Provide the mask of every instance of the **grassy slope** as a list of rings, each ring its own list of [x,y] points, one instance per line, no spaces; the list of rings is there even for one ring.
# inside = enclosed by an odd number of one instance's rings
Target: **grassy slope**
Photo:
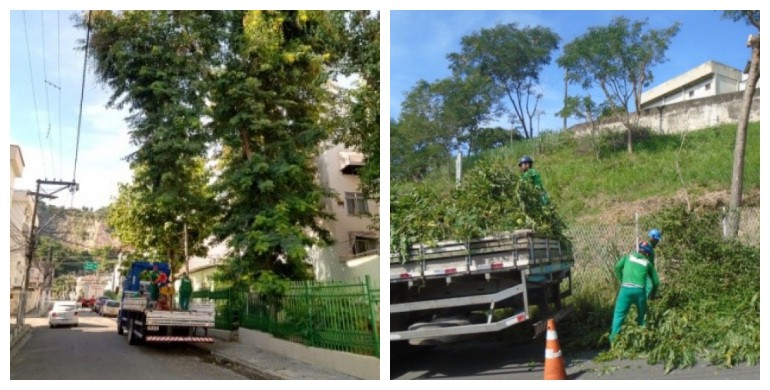
[[[601,213],[610,208],[652,197],[671,198],[683,189],[677,175],[675,162],[682,138],[681,134],[650,134],[634,143],[634,153],[629,155],[625,149],[624,134],[603,137],[601,154],[599,159],[586,137],[573,138],[568,134],[545,134],[545,135],[490,152],[485,156],[468,160],[465,170],[473,169],[474,164],[483,163],[484,158],[499,158],[510,162],[511,169],[516,169],[516,162],[523,154],[532,156],[551,197],[556,203],[560,213],[567,222]],[[691,198],[712,191],[729,190],[732,172],[736,125],[724,125],[717,127],[686,133],[679,160],[683,179]],[[758,189],[760,180],[759,171],[759,123],[752,123],[749,127],[746,149],[744,177],[744,193]]]

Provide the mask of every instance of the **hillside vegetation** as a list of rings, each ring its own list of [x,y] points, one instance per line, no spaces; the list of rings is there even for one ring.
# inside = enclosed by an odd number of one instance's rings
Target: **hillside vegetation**
[[[571,132],[547,133],[464,160],[463,172],[470,172],[480,166],[502,164],[517,172],[517,160],[525,154],[534,158],[536,169],[541,172],[545,187],[559,214],[567,222],[597,218],[609,210],[618,208],[622,209],[629,204],[651,198],[659,198],[663,204],[674,197],[680,197],[684,188],[692,199],[711,192],[729,190],[731,177],[736,125],[724,125],[683,134],[661,134],[644,131],[635,133],[634,154],[625,153],[625,133],[609,133],[598,136],[575,137]],[[744,181],[744,194],[759,190],[759,160],[759,123],[751,123],[749,127],[746,147]],[[448,189],[454,186],[454,164],[448,162],[446,166],[437,168],[426,181],[429,186],[439,189]],[[404,187],[411,187],[414,183],[393,183],[394,196]],[[677,172],[677,161],[680,168],[681,181]]]

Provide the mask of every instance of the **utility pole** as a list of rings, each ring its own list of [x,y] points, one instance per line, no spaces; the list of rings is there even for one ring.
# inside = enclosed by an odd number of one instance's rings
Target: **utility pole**
[[[54,194],[67,188],[71,188],[76,191],[78,186],[74,181],[70,182],[47,180],[43,180],[37,179],[36,192],[27,194],[35,195],[35,198],[29,233],[29,238],[27,243],[25,272],[22,282],[20,300],[16,320],[17,327],[20,329],[24,324],[29,281],[29,277],[36,243],[35,230],[35,221],[37,217],[37,210],[40,197],[41,198],[55,199]],[[40,192],[41,185],[52,185],[65,186],[49,194]]]

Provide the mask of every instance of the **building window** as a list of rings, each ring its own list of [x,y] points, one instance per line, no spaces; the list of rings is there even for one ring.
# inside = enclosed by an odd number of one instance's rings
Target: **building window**
[[[371,239],[370,238],[356,237],[353,243],[353,253],[354,255],[372,251],[376,251],[378,248],[378,244],[377,240]]]
[[[708,82],[705,86],[705,90],[708,91],[710,90],[711,84],[709,83]]]
[[[352,255],[371,254],[376,253],[379,248],[379,238],[376,233],[368,232],[349,232],[350,243]]]
[[[346,192],[345,195],[347,214],[350,215],[355,215],[366,214],[369,212],[366,198],[360,193]]]
[[[694,95],[694,91],[690,91],[689,94],[689,96],[691,99]]]

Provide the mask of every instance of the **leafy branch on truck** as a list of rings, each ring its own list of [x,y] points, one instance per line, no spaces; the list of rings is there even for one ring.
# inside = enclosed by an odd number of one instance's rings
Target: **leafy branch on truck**
[[[475,169],[467,173],[458,185],[432,182],[402,183],[393,186],[391,192],[391,253],[402,255],[402,260],[412,244],[421,243],[429,246],[443,240],[470,240],[501,232],[527,229],[569,243],[563,232],[566,228],[563,221],[556,212],[555,204],[542,205],[539,190],[527,181],[521,179],[517,168],[499,159],[490,158],[475,165]]]

